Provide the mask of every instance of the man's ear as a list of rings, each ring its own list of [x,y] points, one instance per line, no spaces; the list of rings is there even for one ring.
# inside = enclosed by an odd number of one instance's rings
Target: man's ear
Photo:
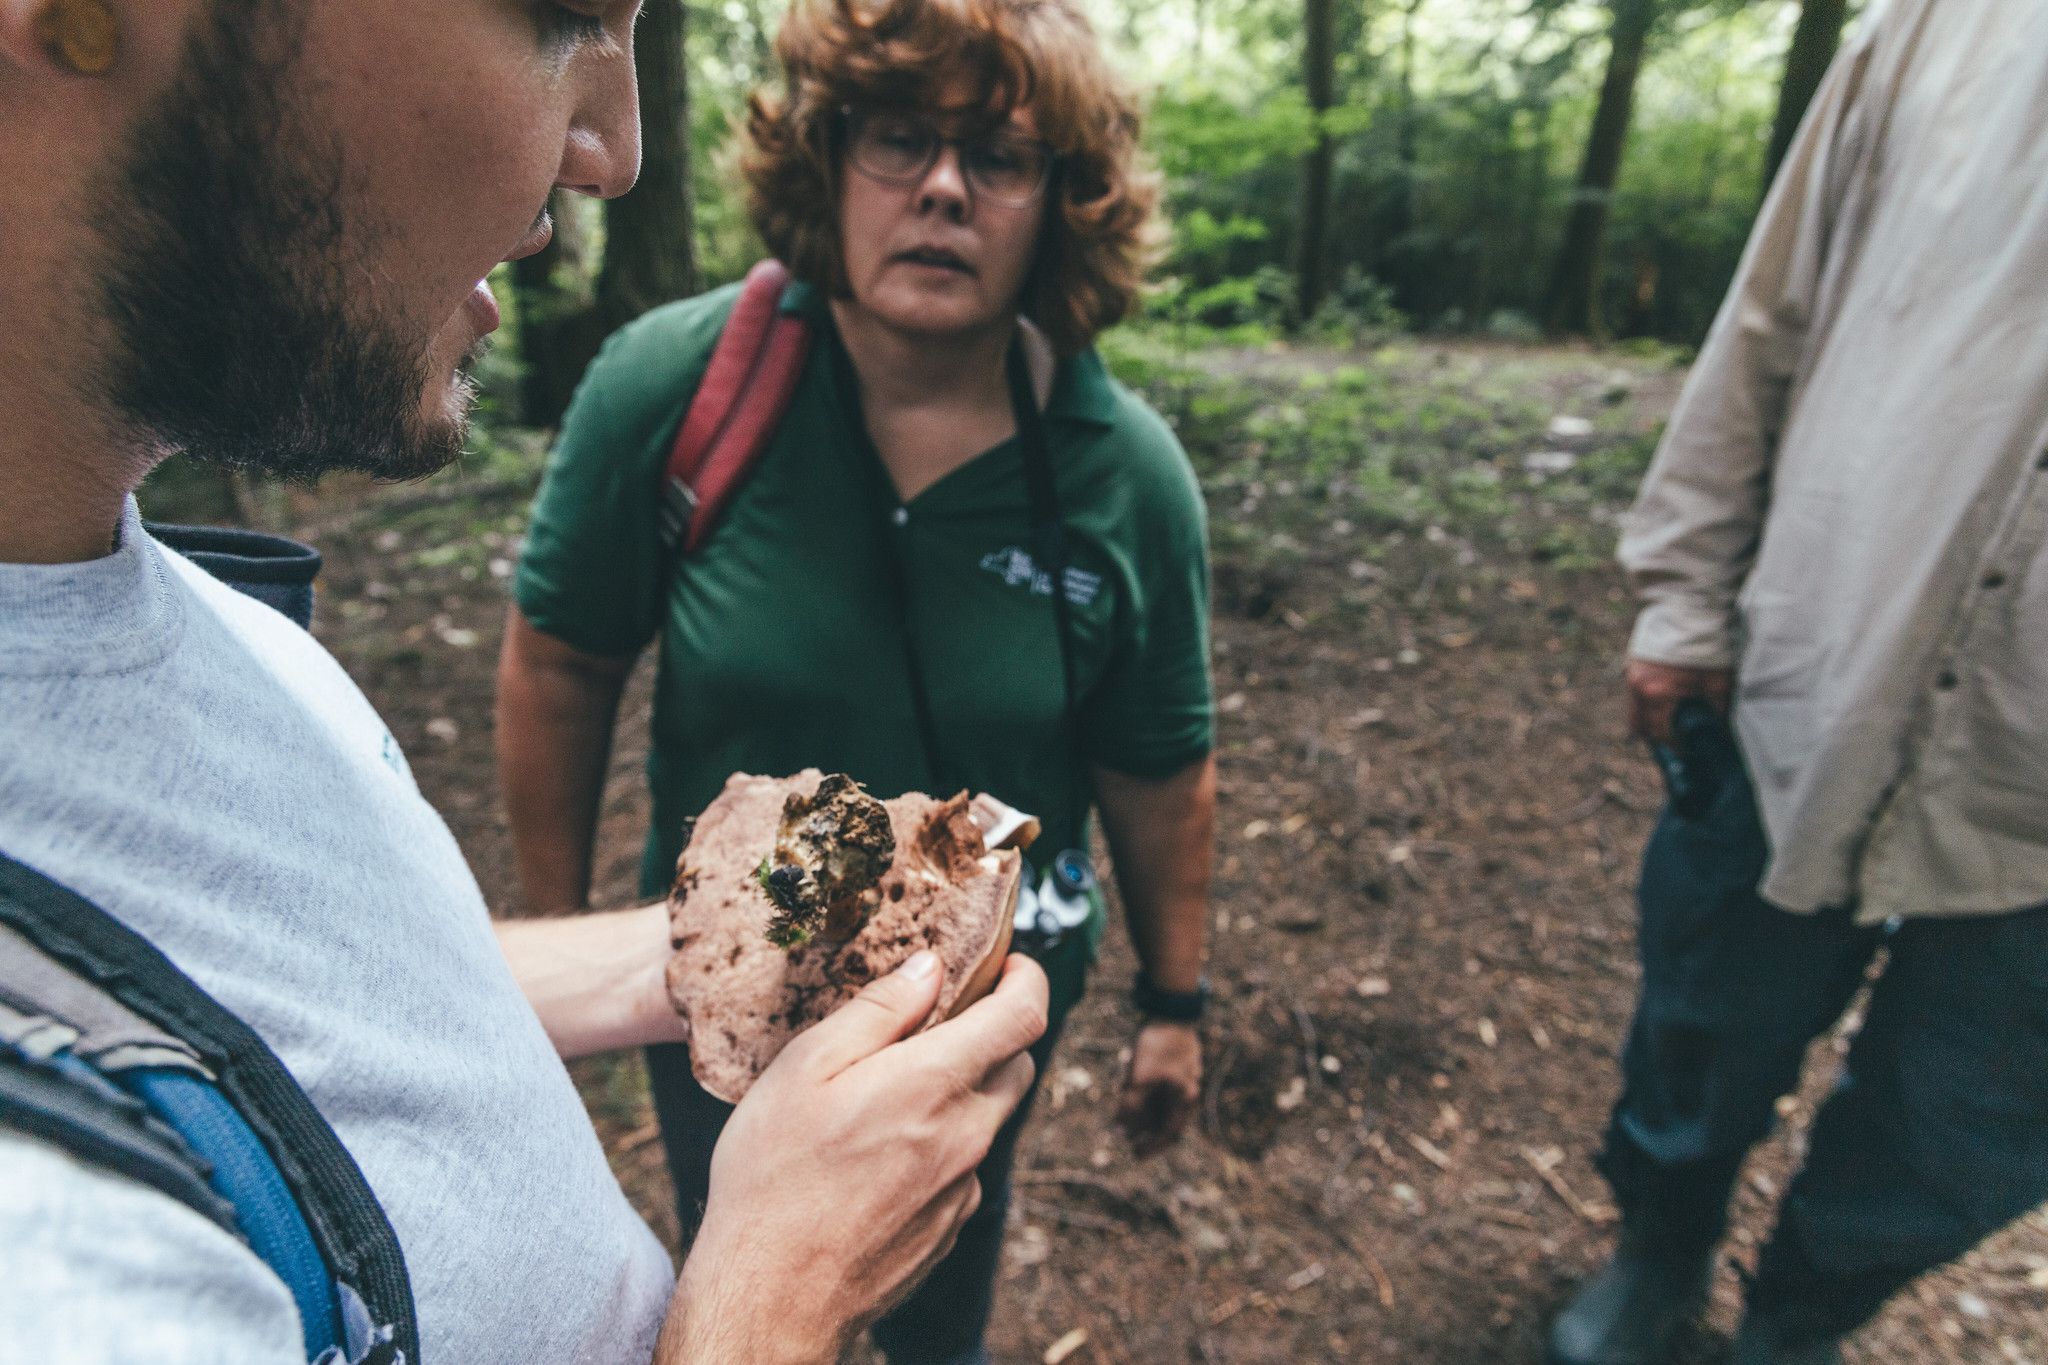
[[[121,33],[115,0],[0,0],[0,66],[12,66],[19,72],[85,78],[104,76],[114,70],[121,54]]]

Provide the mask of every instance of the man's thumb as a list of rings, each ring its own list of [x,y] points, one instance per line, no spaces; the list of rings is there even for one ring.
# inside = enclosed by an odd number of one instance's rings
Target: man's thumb
[[[806,1064],[828,1078],[917,1030],[930,1016],[938,998],[943,976],[937,954],[923,949],[890,973],[874,981],[848,1002],[795,1040],[784,1052],[801,1050]]]

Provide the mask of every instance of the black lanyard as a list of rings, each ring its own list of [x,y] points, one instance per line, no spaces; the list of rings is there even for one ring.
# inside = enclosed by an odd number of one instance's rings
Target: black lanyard
[[[1087,809],[1087,790],[1079,740],[1078,688],[1066,578],[1068,565],[1065,524],[1060,511],[1043,416],[1036,399],[1020,333],[1006,353],[1006,375],[1029,504],[1035,567],[1047,576],[1061,660],[1063,691],[1063,722],[1080,774],[1076,781],[1081,810]],[[881,529],[884,556],[904,649],[907,681],[918,734],[936,795],[959,789],[945,765],[915,629],[908,572],[900,539],[908,512],[900,503],[889,511],[889,524]],[[842,341],[830,347],[850,429],[893,499],[893,486],[867,427],[857,377]]]

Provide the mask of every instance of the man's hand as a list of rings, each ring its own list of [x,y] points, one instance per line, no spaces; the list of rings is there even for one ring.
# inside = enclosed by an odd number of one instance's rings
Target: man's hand
[[[944,1255],[982,1195],[974,1171],[1030,1084],[1034,1068],[1027,1051],[1047,1027],[1048,985],[1039,966],[1012,954],[993,993],[953,1019],[912,1037],[937,1002],[940,975],[933,955],[923,952],[790,1043],[737,1106],[713,1154],[706,1214],[683,1271],[655,1359],[661,1364],[833,1362],[853,1335],[906,1293]]]
[[[1658,744],[1671,745],[1673,716],[1679,703],[1689,698],[1701,698],[1723,717],[1728,712],[1734,679],[1732,668],[1690,668],[1630,658],[1624,670],[1629,700],[1629,725],[1632,735]]]
[[[1172,1145],[1187,1127],[1199,1100],[1202,1075],[1202,1050],[1198,1030],[1191,1024],[1155,1020],[1142,1025],[1134,1045],[1130,1069],[1117,1107],[1116,1122],[1124,1129],[1138,1157],[1150,1157]]]

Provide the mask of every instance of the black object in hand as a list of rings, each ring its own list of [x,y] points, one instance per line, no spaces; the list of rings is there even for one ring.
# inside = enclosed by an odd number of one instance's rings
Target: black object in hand
[[[1691,819],[1704,815],[1719,794],[1727,763],[1732,757],[1733,742],[1726,721],[1705,701],[1696,697],[1683,700],[1675,708],[1672,724],[1672,745],[1650,743],[1651,753],[1663,776],[1669,805],[1676,814]]]

